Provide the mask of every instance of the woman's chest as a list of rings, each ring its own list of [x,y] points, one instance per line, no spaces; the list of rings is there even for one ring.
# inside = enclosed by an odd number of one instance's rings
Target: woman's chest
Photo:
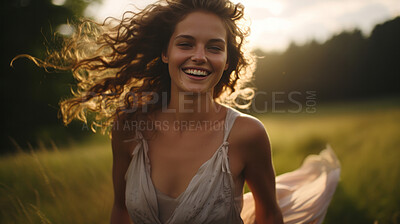
[[[184,192],[194,177],[198,172],[200,167],[210,165],[211,160],[222,159],[216,154],[220,153],[223,142],[223,135],[218,136],[218,132],[213,135],[201,135],[188,137],[181,139],[160,137],[148,142],[148,152],[151,168],[150,172],[152,181],[155,187],[160,191],[174,198],[178,197],[182,193]],[[243,181],[241,173],[243,169],[239,156],[235,148],[224,151],[228,153],[230,170],[237,189],[237,194],[240,194],[243,186]]]
[[[186,136],[182,138],[167,136],[158,137],[153,140],[148,141],[148,156],[150,161],[151,169],[150,173],[154,186],[162,192],[170,196],[175,197],[179,196],[187,187],[198,171],[200,167],[212,158],[223,142],[223,136],[197,135],[199,136]]]

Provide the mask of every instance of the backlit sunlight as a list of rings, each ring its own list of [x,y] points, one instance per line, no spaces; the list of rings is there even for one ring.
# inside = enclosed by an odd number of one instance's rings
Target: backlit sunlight
[[[341,32],[343,30],[351,30],[357,28],[361,29],[364,34],[369,34],[373,26],[386,20],[394,17],[400,15],[400,5],[397,0],[372,0],[368,1],[362,0],[336,1],[298,0],[299,1],[281,0],[233,0],[234,3],[241,2],[245,7],[245,15],[251,25],[251,35],[249,39],[251,48],[259,48],[263,50],[274,51],[284,51],[291,41],[301,44],[314,39],[318,41],[324,41],[334,34]],[[135,7],[142,8],[151,3],[156,2],[153,0],[103,0],[103,4],[93,3],[86,10],[85,15],[94,18],[98,21],[102,21],[109,16],[120,18],[124,11],[130,10],[135,11]],[[60,4],[61,0],[53,0],[54,4]]]

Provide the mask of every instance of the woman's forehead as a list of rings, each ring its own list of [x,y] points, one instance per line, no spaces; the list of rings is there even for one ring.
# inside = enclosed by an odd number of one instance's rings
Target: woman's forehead
[[[227,33],[227,31],[220,17],[212,13],[204,12],[200,11],[198,12],[193,12],[189,14],[181,21],[176,25],[172,38],[180,37],[184,37],[203,38],[217,40],[221,40],[225,42]]]

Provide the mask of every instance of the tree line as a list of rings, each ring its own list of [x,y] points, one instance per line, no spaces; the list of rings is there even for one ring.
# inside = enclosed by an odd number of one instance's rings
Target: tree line
[[[60,24],[73,23],[81,17],[86,7],[92,2],[98,2],[102,0],[71,0],[61,1],[39,0],[4,0],[0,9],[2,35],[0,35],[1,41],[1,82],[0,95],[2,104],[1,115],[2,119],[1,128],[0,154],[13,152],[17,149],[26,149],[38,147],[43,143],[47,147],[51,147],[52,143],[61,144],[67,143],[72,139],[79,139],[87,135],[88,131],[81,131],[81,124],[75,123],[68,128],[64,127],[58,115],[60,99],[70,96],[70,88],[75,84],[70,72],[55,72],[47,73],[32,62],[25,59],[18,59],[11,68],[10,61],[19,54],[28,54],[43,59],[47,50],[53,50],[61,47],[62,35],[56,33]],[[53,4],[55,2],[59,5]]]
[[[261,104],[266,101],[272,104],[274,100],[285,101],[281,104],[293,104],[293,100],[304,103],[307,96],[311,93],[316,95],[316,100],[320,103],[336,101],[364,99],[374,97],[397,96],[400,92],[400,16],[374,27],[369,37],[365,37],[360,30],[345,31],[333,36],[322,44],[313,40],[301,46],[293,43],[282,53],[269,53],[256,49],[255,53],[258,57],[255,75],[255,84],[257,91],[264,93],[257,96],[255,104]]]

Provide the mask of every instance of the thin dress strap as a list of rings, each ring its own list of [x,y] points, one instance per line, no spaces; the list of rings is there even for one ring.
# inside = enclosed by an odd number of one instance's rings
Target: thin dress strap
[[[228,107],[227,109],[227,113],[224,126],[224,142],[227,142],[227,140],[229,136],[230,132],[237,117],[240,116],[240,112],[232,108]]]
[[[231,173],[229,163],[228,153],[229,147],[228,148],[229,142],[227,141],[231,130],[236,119],[240,114],[239,112],[229,107],[228,108],[224,125],[224,138],[222,146],[219,150],[221,150],[223,153],[222,159],[223,161],[221,165],[222,165],[222,171],[224,172]]]

